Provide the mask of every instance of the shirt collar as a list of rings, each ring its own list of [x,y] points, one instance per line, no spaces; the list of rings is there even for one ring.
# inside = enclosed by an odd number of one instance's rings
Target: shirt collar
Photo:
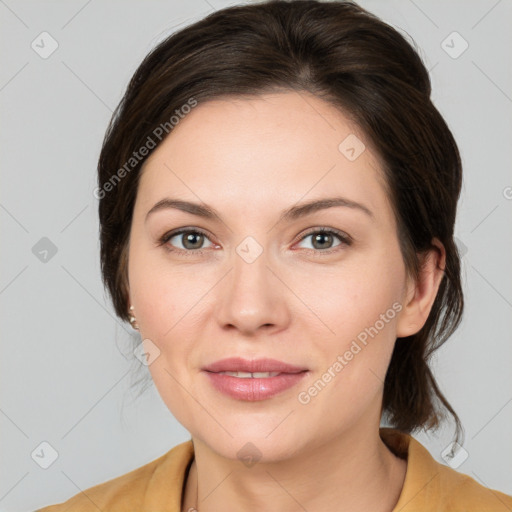
[[[399,499],[392,512],[407,512],[412,509],[417,510],[426,503],[437,484],[438,476],[442,467],[419,442],[410,435],[395,429],[382,426],[379,430],[382,440],[395,455],[407,460],[407,468],[403,487]],[[162,503],[168,504],[168,511],[179,512],[181,508],[184,486],[187,475],[194,456],[194,449],[192,439],[173,447],[164,457],[163,463],[158,465],[151,478],[145,494],[144,510],[161,510]]]

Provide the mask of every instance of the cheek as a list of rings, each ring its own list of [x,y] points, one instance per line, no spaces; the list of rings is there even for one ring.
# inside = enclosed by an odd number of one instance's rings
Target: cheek
[[[199,293],[195,286],[187,286],[190,282],[184,272],[170,271],[156,262],[150,264],[134,257],[130,285],[136,306],[141,338],[151,340],[159,354],[148,367],[155,386],[167,407],[181,424],[186,425],[192,424],[194,412],[190,402],[190,396],[184,389],[194,393],[194,371],[191,354],[194,348],[194,342],[199,333],[194,332],[193,322],[195,309],[193,306],[204,293]]]
[[[377,392],[383,383],[396,338],[396,322],[403,305],[399,302],[404,276],[400,254],[389,252],[386,259],[380,254],[369,255],[367,259],[358,261],[357,265],[342,267],[331,271],[319,270],[317,276],[309,274],[309,293],[303,286],[305,301],[313,310],[318,318],[315,322],[322,330],[322,335],[310,337],[315,346],[315,352],[322,355],[320,364],[315,368],[314,382],[318,382],[318,393],[325,387],[331,390],[322,395],[326,402],[334,395],[345,404],[351,404],[357,408]],[[301,327],[304,332],[311,332],[312,319],[308,315]],[[315,283],[323,283],[323,286],[311,286]]]
[[[188,318],[187,313],[204,293],[196,272],[190,267],[172,265],[166,260],[164,249],[145,247],[142,243],[138,244],[134,243],[130,251],[129,271],[130,294],[135,308],[137,320],[140,327],[141,335],[151,339],[158,343],[162,340],[173,336],[174,332],[180,328],[180,323],[186,322]]]
[[[288,274],[287,280],[296,295],[304,302],[299,304],[302,318],[298,321],[305,323],[302,327],[310,332],[314,328],[325,348],[326,341],[331,348],[336,344],[339,349],[366,329],[372,327],[385,314],[386,330],[390,324],[394,324],[396,308],[386,313],[400,297],[404,279],[402,266],[399,258],[383,261],[378,254],[369,254],[352,260],[342,261],[337,266],[311,265],[307,272],[297,272]],[[382,329],[382,322],[379,322],[377,328]]]
[[[321,355],[308,382],[301,386],[297,399],[303,408],[302,412],[309,418],[331,418],[324,428],[336,432],[340,425],[348,426],[355,423],[363,414],[378,414],[381,401],[385,377],[395,342],[395,323],[400,304],[390,302],[383,297],[376,299],[375,294],[368,294],[352,305],[340,310],[337,317],[333,316],[331,326],[337,335],[323,338],[315,342],[315,354]]]
[[[147,334],[164,343],[171,342],[177,338],[186,343],[198,337],[206,310],[211,301],[208,292],[216,281],[211,274],[190,267],[188,270],[159,272],[152,270],[148,272],[141,287],[139,296],[141,301],[139,308],[140,320],[139,324]]]

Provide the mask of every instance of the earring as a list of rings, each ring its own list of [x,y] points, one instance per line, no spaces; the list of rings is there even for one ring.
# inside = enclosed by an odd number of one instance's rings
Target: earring
[[[136,319],[134,315],[134,308],[132,304],[129,309],[130,311],[130,315],[129,319],[130,323],[135,330],[139,330],[139,327],[136,321]]]

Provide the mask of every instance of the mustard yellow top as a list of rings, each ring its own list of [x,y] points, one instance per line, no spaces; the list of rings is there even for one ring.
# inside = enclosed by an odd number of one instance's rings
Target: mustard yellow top
[[[409,435],[394,429],[381,427],[380,436],[391,451],[402,458],[407,458],[408,464],[404,484],[398,501],[392,512],[512,512],[512,496],[485,487],[472,478],[436,461],[422,444]],[[45,507],[35,512],[98,512],[180,512],[182,493],[187,472],[194,456],[193,440],[189,440],[174,447],[165,454],[149,463],[123,475],[85,490],[63,503]]]

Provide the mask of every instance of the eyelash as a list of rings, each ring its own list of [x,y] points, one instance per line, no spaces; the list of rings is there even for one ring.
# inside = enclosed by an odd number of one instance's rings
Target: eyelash
[[[339,239],[341,243],[334,247],[326,250],[306,249],[308,251],[312,251],[316,254],[321,255],[328,255],[338,251],[343,245],[348,246],[352,245],[353,240],[350,236],[342,232],[331,228],[322,227],[318,228],[315,228],[307,232],[299,239],[297,243],[302,242],[304,239],[313,234],[326,234],[333,235]],[[174,237],[186,233],[193,233],[203,235],[209,239],[208,234],[204,231],[198,228],[184,228],[176,231],[172,231],[164,234],[159,241],[159,246],[164,246],[167,251],[174,253],[182,254],[186,256],[194,256],[201,255],[208,249],[186,250],[180,249],[170,246],[167,242]]]

